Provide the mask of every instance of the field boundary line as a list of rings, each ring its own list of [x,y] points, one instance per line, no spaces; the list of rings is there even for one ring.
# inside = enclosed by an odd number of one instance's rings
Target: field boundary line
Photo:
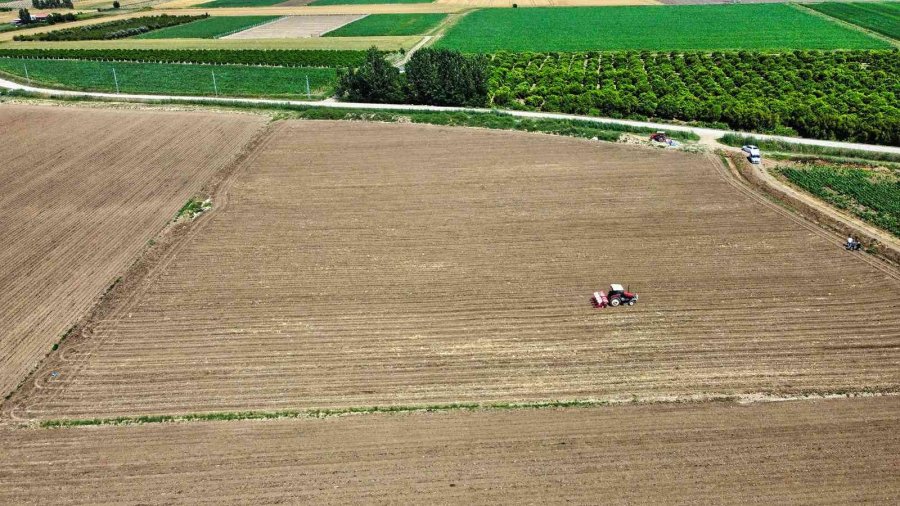
[[[503,114],[523,118],[572,120],[596,123],[603,123],[670,131],[692,133],[709,139],[718,138],[726,134],[752,136],[758,139],[778,141],[795,144],[810,145],[873,152],[900,154],[900,147],[813,139],[764,134],[646,121],[627,120],[612,118],[528,111],[463,107],[430,106],[406,104],[386,104],[328,101],[312,101],[254,98],[140,94],[122,94],[64,90],[31,86],[0,77],[0,87],[13,91],[36,94],[45,98],[96,99],[125,102],[176,103],[190,102],[196,105],[257,105],[261,106],[360,109],[391,111],[430,111],[488,113]],[[716,143],[711,143],[716,147],[721,147]]]
[[[827,14],[823,12],[818,11],[800,3],[787,3],[791,6],[808,14],[815,15],[839,25],[864,33],[869,36],[889,43],[896,48],[900,48],[900,41],[850,22]]]
[[[204,229],[217,209],[225,210],[228,203],[228,190],[246,164],[260,154],[275,127],[272,121],[264,126],[242,147],[233,160],[214,173],[197,193],[212,197],[215,208],[188,222],[169,221],[154,237],[154,244],[147,246],[103,296],[67,332],[65,342],[60,341],[58,350],[49,352],[22,380],[14,391],[0,403],[0,416],[5,415],[14,420],[29,420],[23,413],[28,411],[32,393],[43,388],[40,382],[41,372],[49,369],[64,370],[73,376],[88,363],[91,355],[103,342],[103,338],[95,335],[98,325],[126,314],[183,248]],[[64,386],[55,390],[54,394],[42,400],[51,400],[65,390]],[[66,356],[73,352],[78,353],[74,359]]]
[[[51,419],[31,422],[30,426],[44,429],[112,425],[118,426],[163,423],[285,419],[289,418],[320,419],[343,416],[383,414],[425,413],[457,411],[484,411],[586,408],[641,404],[645,405],[723,402],[744,405],[769,402],[790,402],[847,398],[900,396],[900,385],[884,389],[874,389],[866,388],[816,392],[803,392],[793,395],[781,395],[765,392],[745,394],[701,394],[682,396],[664,396],[652,397],[626,396],[604,399],[571,399],[567,400],[453,403],[422,405],[357,406],[338,408],[316,408],[270,411],[207,412],[176,415],[144,415],[103,418],[68,419]]]

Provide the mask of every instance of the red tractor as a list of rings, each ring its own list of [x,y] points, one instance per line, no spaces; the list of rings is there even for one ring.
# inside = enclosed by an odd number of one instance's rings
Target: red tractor
[[[617,307],[621,305],[625,305],[632,306],[638,301],[638,294],[630,292],[624,289],[622,285],[618,284],[611,284],[608,294],[602,291],[594,292],[591,301],[595,308],[603,308],[608,306]]]

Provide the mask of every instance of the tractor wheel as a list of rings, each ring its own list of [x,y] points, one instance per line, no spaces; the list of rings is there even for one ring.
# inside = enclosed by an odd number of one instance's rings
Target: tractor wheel
[[[636,303],[634,302],[636,301],[632,300],[627,303],[628,306],[632,306]]]
[[[616,298],[614,298],[609,300],[609,305],[613,307],[615,307],[619,306],[621,302],[620,299]]]

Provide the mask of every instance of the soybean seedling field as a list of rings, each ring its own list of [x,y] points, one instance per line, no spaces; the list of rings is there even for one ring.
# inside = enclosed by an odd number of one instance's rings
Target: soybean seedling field
[[[548,8],[510,9],[488,9],[477,11],[464,17],[437,42],[437,46],[473,53],[504,51],[654,50],[795,49],[862,49],[891,48],[889,43],[791,6],[780,4],[757,4],[753,5],[718,5]]]
[[[791,182],[818,197],[840,208],[848,210],[857,216],[900,237],[900,178],[898,173],[889,171],[879,172],[863,169],[811,164],[794,167],[781,167],[777,171]]]
[[[430,14],[380,14],[370,15],[325,34],[324,36],[334,37],[381,36],[401,36],[422,34],[438,25],[446,18],[446,14],[438,13]]]
[[[336,72],[333,68],[228,66],[181,64],[135,63],[111,63],[94,61],[44,60],[27,60],[0,58],[0,71],[22,79],[27,65],[28,77],[34,82],[54,87],[88,91],[115,92],[118,80],[118,90],[124,93],[175,94],[212,96],[217,93],[221,95],[244,96],[306,97],[306,78],[309,78],[311,95],[317,98],[332,95],[336,79]]]
[[[892,3],[831,3],[809,4],[808,7],[822,13],[848,22],[895,39],[900,40],[900,3],[894,2]]]
[[[234,33],[279,18],[275,16],[237,16],[229,17],[212,17],[186,24],[154,31],[134,37],[138,39],[181,39],[190,38],[213,39]]]

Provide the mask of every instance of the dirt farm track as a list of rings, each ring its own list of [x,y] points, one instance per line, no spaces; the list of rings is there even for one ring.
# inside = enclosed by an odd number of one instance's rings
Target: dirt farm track
[[[900,272],[866,255],[844,251],[839,239],[738,183],[716,156],[536,134],[393,123],[275,120],[263,114],[1,103],[0,213],[0,388],[13,392],[0,407],[0,504],[104,504],[370,502],[595,503],[823,503],[900,503]],[[433,411],[249,420],[252,415],[323,408],[364,411],[373,406],[434,407]],[[641,296],[634,307],[593,309],[588,297],[612,282],[628,285]],[[170,224],[189,197],[210,194],[214,209],[189,223]],[[578,400],[592,407],[531,409],[514,403]],[[65,330],[80,320],[83,325],[51,352]],[[184,415],[180,421],[158,421],[153,415]],[[445,406],[480,402],[478,410]],[[109,425],[114,417],[126,417],[129,425]]]

